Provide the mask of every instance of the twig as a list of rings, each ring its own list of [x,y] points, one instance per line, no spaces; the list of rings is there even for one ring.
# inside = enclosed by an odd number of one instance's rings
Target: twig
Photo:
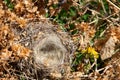
[[[107,70],[113,66],[111,65],[107,66],[106,65],[105,69],[101,75],[104,75]]]
[[[113,6],[119,10],[120,10],[120,8],[113,3],[109,0],[106,1],[108,2]]]
[[[103,10],[105,13],[106,15],[107,12],[104,5],[102,0],[100,0],[101,4],[103,8]]]
[[[104,18],[105,20],[108,19],[113,16],[119,13],[119,12],[115,13],[114,13]]]
[[[92,12],[96,15],[96,14],[102,16],[100,17],[104,17],[101,13],[92,9],[88,8],[88,10]]]
[[[99,17],[97,16],[95,17],[97,18],[89,23],[90,25],[94,23],[96,23],[94,24],[98,23]]]
[[[96,59],[93,60],[95,60],[93,64],[91,65],[90,69],[91,69],[97,64]]]

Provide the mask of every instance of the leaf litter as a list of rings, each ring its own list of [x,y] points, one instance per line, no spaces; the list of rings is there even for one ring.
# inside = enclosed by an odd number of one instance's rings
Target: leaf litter
[[[75,25],[75,30],[76,30],[78,30],[78,33],[71,35],[72,40],[73,40],[77,47],[76,51],[78,51],[80,55],[80,51],[85,49],[90,46],[95,47],[95,49],[99,54],[102,60],[104,60],[104,67],[101,67],[97,69],[92,68],[88,74],[85,74],[84,70],[83,69],[86,64],[84,61],[78,64],[77,66],[78,70],[76,71],[72,71],[72,69],[68,66],[66,74],[65,80],[77,80],[81,79],[82,80],[86,79],[97,80],[106,79],[104,80],[120,79],[120,64],[120,54],[120,32],[119,18],[120,20],[119,11],[119,2],[116,1],[118,0],[111,1],[107,0],[105,4],[103,0],[98,1],[96,5],[95,5],[96,1],[92,0],[85,1],[71,0],[70,1],[66,0],[60,2],[57,0],[53,1],[49,0],[48,3],[41,0],[41,2],[37,0],[17,0],[19,1],[11,0],[13,1],[8,0],[0,1],[0,19],[1,17],[0,24],[0,78],[1,80],[5,80],[32,79],[38,79],[39,75],[36,75],[36,66],[32,61],[31,57],[32,50],[24,46],[20,43],[16,43],[16,40],[20,40],[20,36],[16,36],[14,32],[13,33],[11,25],[12,26],[18,30],[22,30],[26,27],[26,23],[30,20],[38,19],[48,19],[46,20],[53,18],[53,23],[56,24],[56,22],[54,22],[54,17],[57,15],[62,15],[66,19],[60,20],[63,26],[63,21],[65,23],[64,27],[68,28],[69,23],[74,23]],[[70,9],[71,12],[74,16],[67,18],[69,14],[63,11],[67,16],[67,17],[62,14],[57,14],[64,8],[65,10],[69,10],[70,5],[75,6],[77,6],[76,10],[77,10],[79,11],[74,13],[74,9]],[[101,33],[98,29],[104,22],[105,19],[107,22],[107,27],[102,34],[102,37],[101,35],[97,35],[97,36],[94,40],[93,39],[97,32]],[[63,79],[63,75],[62,75],[58,73],[54,74],[55,73],[51,73],[51,79]],[[53,5],[60,3],[60,7],[53,8]],[[97,63],[92,62],[88,59],[91,65],[96,66],[92,64],[99,64],[96,62]],[[46,18],[45,15],[48,11],[50,17]],[[69,30],[68,33],[70,33],[70,35],[73,30]],[[75,51],[74,53],[75,59],[77,56]],[[92,8],[95,6],[99,6],[96,8]],[[91,40],[93,40],[93,41],[91,46]],[[6,4],[4,1],[8,1]],[[96,22],[100,20],[100,23]],[[109,10],[106,8],[109,7]],[[81,10],[78,10],[80,7]],[[41,70],[41,74],[43,74]],[[72,2],[73,4],[69,3]],[[105,13],[110,12],[107,14]],[[88,64],[87,67],[89,67]]]

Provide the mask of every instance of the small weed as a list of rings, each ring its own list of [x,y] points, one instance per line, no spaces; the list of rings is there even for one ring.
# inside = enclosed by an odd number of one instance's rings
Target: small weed
[[[86,21],[85,22],[89,20],[89,17],[90,15],[86,13],[87,14],[82,15],[82,20]]]
[[[79,64],[82,64],[83,62],[84,66],[84,70],[87,74],[88,73],[92,66],[92,64],[96,61],[94,60],[99,58],[99,56],[98,52],[96,52],[94,48],[90,47],[86,48],[85,50],[81,50],[77,52],[75,59],[73,61],[73,68],[77,68],[74,66],[77,66],[78,68]],[[78,69],[74,69],[72,70],[76,70]],[[96,64],[97,64],[97,63],[96,62]]]
[[[92,40],[95,41],[93,40],[99,38],[103,36],[103,32],[107,27],[105,22],[104,24],[100,26],[98,30],[96,31],[95,35]]]
[[[12,4],[10,0],[4,0],[5,3],[10,10],[13,10],[14,8],[13,2]]]

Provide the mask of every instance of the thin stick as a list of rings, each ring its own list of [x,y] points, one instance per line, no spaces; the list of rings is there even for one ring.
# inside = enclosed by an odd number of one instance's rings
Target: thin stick
[[[100,0],[101,4],[103,8],[103,10],[105,13],[106,15],[107,13],[107,12],[104,5],[102,0]]]
[[[119,10],[120,10],[120,8],[113,3],[109,0],[106,1],[108,2],[112,5]]]

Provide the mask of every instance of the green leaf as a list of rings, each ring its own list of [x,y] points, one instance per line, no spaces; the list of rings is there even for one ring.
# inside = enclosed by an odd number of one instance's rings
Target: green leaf
[[[100,36],[103,31],[107,28],[106,23],[104,23],[104,24],[100,26],[98,30],[97,30],[93,39],[92,39],[94,42],[94,39],[102,37]]]
[[[91,63],[94,63],[95,62],[94,58],[91,57],[90,60]]]
[[[60,28],[65,32],[67,32],[67,31],[63,24],[61,24]]]
[[[85,56],[81,53],[78,53],[76,56],[75,61],[74,59],[73,65],[78,65],[80,62],[80,60],[81,62],[84,57]]]
[[[9,4],[10,2],[10,0],[4,0],[5,4]]]
[[[105,9],[108,13],[109,11],[109,6],[107,1],[105,0],[103,0],[103,5],[104,3]]]
[[[69,15],[73,17],[74,15],[75,17],[77,13],[76,8],[72,7],[70,7],[69,11]]]
[[[60,13],[58,14],[60,19],[68,18],[67,17],[67,11],[63,9],[62,9]]]
[[[86,13],[86,14],[83,15],[82,18],[84,21],[87,21],[90,15]]]
[[[53,4],[52,6],[54,9],[58,7],[58,4]]]
[[[48,11],[45,15],[45,17],[49,17],[49,14]]]
[[[74,30],[70,33],[73,35],[78,33],[78,32],[77,28],[76,30]]]
[[[9,9],[12,10],[13,10],[14,6],[11,2],[8,6]]]
[[[13,10],[14,7],[13,3],[10,2],[10,0],[4,0],[5,3],[10,10]]]
[[[75,29],[75,25],[73,24],[69,24],[69,26],[70,30],[71,30]]]

